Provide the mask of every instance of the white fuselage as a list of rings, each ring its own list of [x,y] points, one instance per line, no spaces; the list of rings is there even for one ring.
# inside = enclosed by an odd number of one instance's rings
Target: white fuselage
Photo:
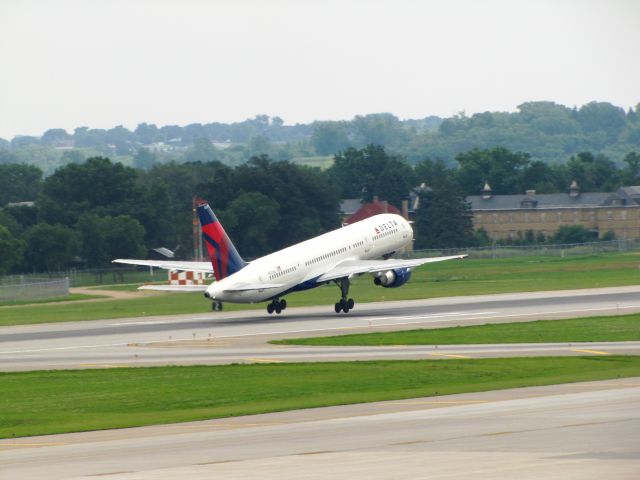
[[[397,251],[412,241],[413,233],[411,226],[404,218],[395,214],[380,214],[275,252],[251,262],[246,267],[232,275],[210,285],[206,292],[211,299],[236,303],[252,303],[267,300],[290,290],[312,288],[322,283],[316,283],[315,280],[345,260],[362,260],[378,258]],[[253,286],[265,284],[265,289],[255,288],[242,291],[242,286],[247,285]]]

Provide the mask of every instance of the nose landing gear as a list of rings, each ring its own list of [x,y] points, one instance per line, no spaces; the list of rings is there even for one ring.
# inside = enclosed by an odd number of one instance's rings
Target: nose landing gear
[[[279,314],[284,310],[286,309],[287,305],[287,303],[285,299],[280,299],[276,298],[271,301],[267,306],[267,312],[270,314],[274,313]]]
[[[223,303],[220,301],[217,300],[212,302],[212,310],[215,311],[222,311],[223,309]]]

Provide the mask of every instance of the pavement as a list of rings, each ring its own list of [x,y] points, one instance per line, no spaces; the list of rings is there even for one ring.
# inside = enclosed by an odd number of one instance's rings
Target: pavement
[[[347,315],[334,313],[332,306],[289,308],[281,315],[269,315],[263,311],[213,312],[197,314],[0,327],[0,371],[19,371],[43,369],[70,369],[173,365],[385,359],[456,358],[499,356],[640,354],[640,342],[615,342],[544,344],[363,347],[313,347],[272,345],[267,342],[273,339],[469,325],[631,313],[640,312],[640,286],[595,289],[443,298],[423,300],[359,304]],[[295,295],[290,303],[295,305]]]
[[[197,479],[355,479],[512,479],[637,479],[640,466],[640,378],[623,379],[361,404],[159,426],[0,440],[0,476],[3,480],[56,479],[157,480],[182,478]]]

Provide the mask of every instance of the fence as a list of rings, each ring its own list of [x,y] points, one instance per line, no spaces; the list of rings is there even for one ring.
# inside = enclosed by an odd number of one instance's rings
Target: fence
[[[12,275],[0,277],[0,285],[6,284],[27,283],[31,282],[59,280],[64,277],[68,278],[70,287],[76,287],[131,283],[146,283],[160,281],[166,281],[167,275],[165,270],[145,268],[133,267],[122,267],[98,269],[89,269],[81,270],[75,269],[58,272]]]
[[[427,257],[466,254],[471,258],[500,258],[534,256],[558,256],[562,257],[574,255],[585,255],[605,253],[633,251],[640,250],[640,239],[629,239],[627,240],[616,240],[574,244],[551,244],[518,246],[514,245],[494,245],[486,247],[475,247],[444,249],[432,249],[414,250],[401,255],[405,258]]]
[[[69,295],[69,279],[66,277],[55,279],[44,279],[37,281],[32,278],[20,283],[8,284],[3,282],[0,286],[0,302],[14,302],[19,301],[43,299]]]

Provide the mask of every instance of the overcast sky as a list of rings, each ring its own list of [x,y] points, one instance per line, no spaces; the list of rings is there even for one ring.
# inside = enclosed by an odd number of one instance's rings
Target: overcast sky
[[[110,128],[120,124],[133,129],[140,121],[159,125],[239,121],[260,114],[282,117],[287,124],[323,119],[350,119],[357,114],[390,112],[402,118],[420,118],[430,115],[450,116],[463,110],[468,114],[489,110],[512,111],[525,100],[550,100],[573,107],[598,99],[627,108],[640,102],[640,1],[634,0],[383,0],[377,1],[317,0],[0,0],[0,137],[11,138],[17,134],[41,135],[48,128]]]

